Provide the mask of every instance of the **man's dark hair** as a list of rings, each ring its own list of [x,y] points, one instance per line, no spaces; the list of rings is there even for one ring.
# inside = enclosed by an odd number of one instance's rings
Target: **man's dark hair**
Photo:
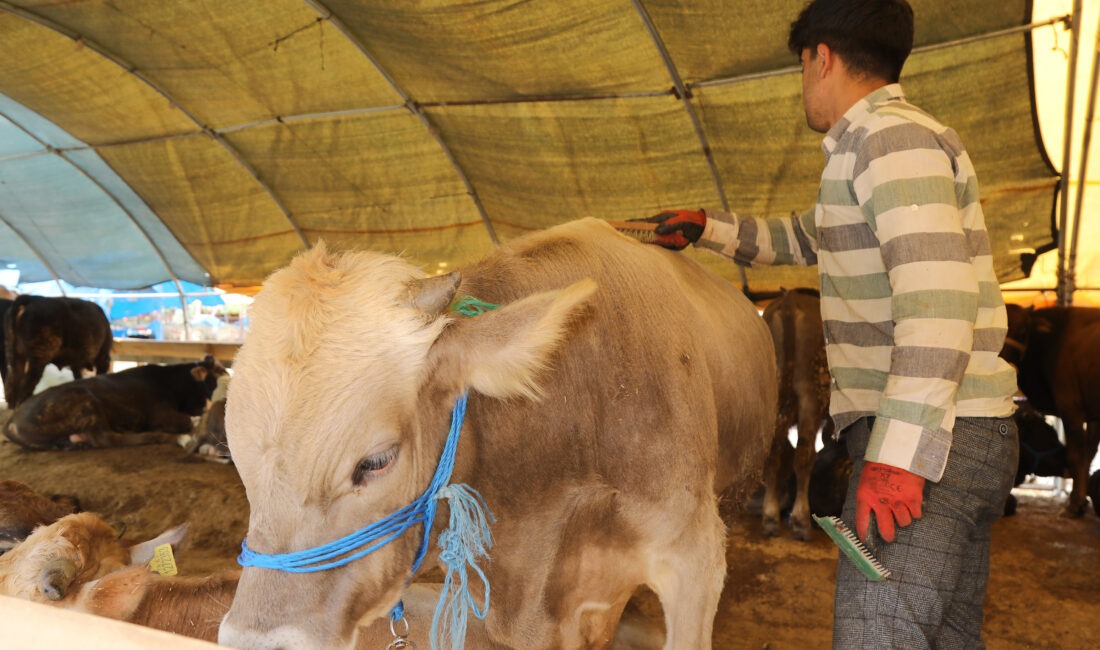
[[[912,49],[914,29],[913,11],[906,0],[811,0],[790,27],[788,47],[796,56],[800,56],[803,49],[809,48],[814,57],[817,44],[823,43],[839,54],[851,73],[873,76],[895,84],[899,79],[902,67]]]

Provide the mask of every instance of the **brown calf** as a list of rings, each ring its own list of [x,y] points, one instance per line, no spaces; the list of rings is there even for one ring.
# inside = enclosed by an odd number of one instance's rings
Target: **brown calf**
[[[79,510],[79,503],[74,497],[62,496],[47,497],[33,490],[30,486],[15,480],[0,480],[0,553],[6,552],[23,540],[38,526],[49,524],[66,515]]]
[[[1018,387],[1031,404],[1042,413],[1059,417],[1064,425],[1068,466],[1073,483],[1069,501],[1065,507],[1065,514],[1072,516],[1084,515],[1087,505],[1087,487],[1090,465],[1100,442],[1100,320],[1100,308],[1072,307],[1052,307],[1034,310],[1008,305],[1008,333],[1001,356],[1018,367]]]
[[[240,571],[227,571],[204,577],[178,576],[164,577],[138,565],[114,572],[82,586],[62,605],[68,609],[128,622],[207,641],[216,641],[219,626],[236,592]],[[441,584],[414,583],[403,594],[405,621],[408,625],[408,640],[422,647],[429,647],[428,633],[441,589]],[[638,612],[628,609],[620,624],[611,650],[656,650],[664,642],[664,632],[656,622],[647,620]],[[378,650],[396,639],[388,619],[380,619],[357,629],[355,650]],[[463,646],[471,650],[488,650],[495,647],[489,639],[481,622],[476,618],[471,620]],[[405,631],[404,622],[394,626],[400,633]]]
[[[155,547],[164,543],[177,544],[186,533],[186,527],[177,527],[148,542],[135,544],[122,540],[114,528],[92,513],[79,513],[65,516],[49,525],[39,527],[21,543],[0,557],[0,594],[39,602],[60,601],[70,594],[73,586],[85,583],[132,564],[147,564],[152,558]]]
[[[771,332],[775,348],[779,382],[778,407],[773,442],[764,470],[765,493],[763,508],[763,530],[766,535],[776,535],[779,531],[780,497],[787,484],[790,469],[783,460],[791,455],[785,452],[789,446],[788,433],[791,427],[797,425],[797,442],[793,462],[796,485],[795,501],[790,518],[790,525],[796,537],[805,540],[812,539],[809,496],[811,474],[814,463],[817,432],[825,425],[824,437],[832,437],[831,419],[828,415],[829,395],[829,379],[820,309],[820,298],[815,290],[796,289],[787,292],[766,306],[763,317]]]

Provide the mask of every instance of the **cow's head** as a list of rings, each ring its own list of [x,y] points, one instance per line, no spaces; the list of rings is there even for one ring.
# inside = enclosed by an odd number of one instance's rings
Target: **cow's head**
[[[227,374],[226,369],[217,361],[213,355],[207,354],[202,360],[194,363],[189,369],[190,378],[194,383],[194,389],[185,390],[181,398],[184,400],[180,410],[192,415],[201,415],[207,407],[212,396],[218,385],[219,378]]]
[[[61,601],[67,598],[72,588],[132,564],[143,565],[151,561],[155,547],[165,543],[178,544],[186,534],[186,526],[174,528],[151,540],[138,544],[133,544],[122,539],[116,530],[96,515],[89,513],[79,513],[66,516],[47,526],[40,526],[22,542],[0,558],[0,569],[4,594],[38,602]]]
[[[429,278],[400,258],[369,253],[331,254],[321,244],[269,278],[250,309],[251,328],[238,354],[227,400],[226,425],[228,442],[250,500],[249,548],[266,555],[311,549],[362,528],[409,504],[426,489],[438,462],[456,398],[465,390],[497,398],[529,399],[537,396],[538,375],[567,331],[568,324],[596,290],[593,282],[586,280],[560,290],[536,294],[470,319],[448,311],[460,280],[458,273]],[[221,628],[220,643],[239,648],[348,648],[357,623],[386,615],[400,598],[420,543],[422,529],[418,525],[385,546],[345,566],[313,573],[289,573],[267,568],[245,567],[234,603]]]

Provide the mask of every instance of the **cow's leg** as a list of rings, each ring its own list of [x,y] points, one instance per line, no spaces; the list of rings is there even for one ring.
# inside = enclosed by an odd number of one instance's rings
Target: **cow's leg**
[[[1097,450],[1096,432],[1086,431],[1083,419],[1073,414],[1062,419],[1065,432],[1068,468],[1073,482],[1069,500],[1061,514],[1071,517],[1079,517],[1085,514],[1087,507],[1087,490],[1089,466]]]
[[[665,554],[657,558],[650,570],[651,580],[650,587],[658,596],[665,614],[667,635],[664,650],[692,649],[707,650],[712,646],[713,625],[726,575],[726,561],[725,556],[726,528],[719,515],[716,502],[712,502],[706,507],[701,507],[693,521],[684,527],[681,538],[673,542]]]
[[[795,499],[790,518],[790,527],[797,538],[807,541],[813,538],[813,529],[810,516],[809,495],[810,479],[816,454],[816,441],[818,430],[822,420],[819,408],[810,400],[800,400],[796,450],[793,464],[797,485]]]
[[[20,376],[16,376],[17,382],[9,399],[9,408],[13,408],[23,402],[34,394],[34,390],[41,379],[47,362],[34,358],[30,358],[25,361],[24,371]]]
[[[785,456],[789,456],[789,443],[787,436],[789,429],[789,423],[781,419],[777,424],[770,451],[764,467],[764,490],[762,522],[763,532],[765,536],[774,536],[780,533],[780,525],[781,500],[788,483],[789,465],[783,461]]]
[[[105,339],[94,361],[94,367],[97,375],[107,374],[110,370],[111,366],[111,358],[110,353],[113,340],[109,335]]]

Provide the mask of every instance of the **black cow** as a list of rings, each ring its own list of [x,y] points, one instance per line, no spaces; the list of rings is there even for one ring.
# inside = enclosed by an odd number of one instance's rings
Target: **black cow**
[[[823,445],[815,457],[810,479],[809,502],[812,514],[819,516],[841,516],[854,464],[849,455],[845,439],[843,435],[836,439],[827,435],[823,439]]]
[[[32,395],[46,365],[52,363],[60,368],[68,366],[76,379],[81,378],[85,370],[106,374],[110,368],[110,353],[113,340],[109,322],[102,309],[94,303],[76,298],[20,295],[13,301],[4,318],[6,361],[9,369],[4,381],[5,397],[9,408],[15,408]]]
[[[1082,516],[1087,506],[1086,490],[1090,465],[1100,440],[1100,308],[1072,307],[1051,307],[1034,310],[1008,305],[1008,334],[1001,356],[1018,367],[1018,387],[1031,404],[1042,413],[1059,417],[1064,427],[1069,475],[1073,482],[1069,501],[1064,512],[1071,516]]]
[[[0,380],[6,383],[8,371],[6,344],[6,328],[5,323],[7,318],[7,314],[14,301],[12,299],[0,298]]]
[[[32,449],[126,446],[176,441],[179,435],[193,431],[192,417],[202,414],[224,368],[210,354],[203,361],[170,365],[145,365],[114,373],[77,380],[50,388],[28,399],[16,409],[3,431],[10,440]]]
[[[778,534],[782,492],[790,470],[788,463],[793,461],[793,471],[796,481],[795,499],[790,518],[790,526],[795,536],[806,541],[812,538],[809,497],[811,472],[814,462],[816,436],[824,426],[823,437],[830,438],[833,430],[832,421],[828,415],[829,395],[829,378],[818,292],[808,289],[789,290],[766,306],[762,315],[772,335],[776,355],[779,384],[779,401],[773,441],[764,470],[763,532],[767,535]],[[797,425],[797,444],[790,462],[788,431]]]

